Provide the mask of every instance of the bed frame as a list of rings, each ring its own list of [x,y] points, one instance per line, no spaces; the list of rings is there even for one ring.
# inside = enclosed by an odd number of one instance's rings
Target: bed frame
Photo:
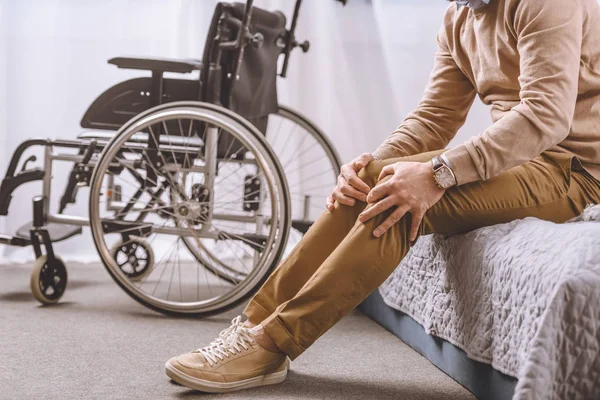
[[[463,350],[444,340],[427,334],[422,326],[407,315],[386,305],[377,289],[359,306],[360,310],[376,322],[395,335],[412,348],[430,361],[437,367],[471,392],[479,399],[492,400],[510,400],[513,396],[517,379],[499,372],[489,365],[470,359]]]

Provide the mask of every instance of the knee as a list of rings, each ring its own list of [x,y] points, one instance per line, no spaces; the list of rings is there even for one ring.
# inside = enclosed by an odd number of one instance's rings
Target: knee
[[[358,176],[360,179],[372,188],[377,184],[379,175],[383,169],[384,163],[378,160],[374,160],[369,163],[366,167],[359,171]]]

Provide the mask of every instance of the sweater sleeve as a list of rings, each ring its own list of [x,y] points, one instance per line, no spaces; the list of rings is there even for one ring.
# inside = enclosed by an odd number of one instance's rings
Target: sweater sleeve
[[[514,11],[513,26],[517,36],[517,48],[520,58],[520,103],[480,135],[473,137],[465,143],[450,150],[446,154],[459,184],[488,179],[516,166],[531,160],[568,136],[573,119],[577,97],[582,38],[583,10],[578,0],[566,2],[562,0],[520,0]]]
[[[417,108],[409,114],[403,122],[372,154],[381,159],[412,155],[428,151],[443,149],[456,134],[459,128],[463,125],[476,94],[474,87],[467,77],[456,64],[447,47],[443,28],[438,35],[438,47],[435,55],[434,64],[426,90]]]

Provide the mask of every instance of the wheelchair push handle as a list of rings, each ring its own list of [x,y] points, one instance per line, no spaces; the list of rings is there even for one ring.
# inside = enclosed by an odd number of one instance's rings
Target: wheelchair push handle
[[[252,10],[253,0],[247,0],[243,17],[242,21],[242,25],[238,32],[238,36],[236,40],[238,51],[237,58],[232,76],[233,80],[237,79],[240,70],[244,52],[245,46],[247,44],[248,40],[252,40],[252,37],[249,31],[249,27]]]
[[[285,46],[283,52],[284,56],[284,60],[282,68],[280,75],[282,77],[286,77],[289,60],[290,53],[292,49],[298,46],[298,43],[295,38],[295,33],[300,7],[302,3],[302,0],[297,0],[295,4],[292,20],[291,27],[286,33],[284,40],[285,40]],[[309,46],[310,46],[308,42],[305,42],[305,52],[308,51]]]
[[[290,29],[286,33],[284,50],[283,51],[284,56],[284,60],[281,71],[279,76],[286,77],[289,63],[290,51],[297,47],[300,47],[304,53],[308,52],[310,48],[310,43],[307,39],[303,42],[298,42],[295,37],[295,32],[297,24],[297,20],[299,15],[299,11],[302,1],[303,0],[297,0],[295,6]],[[347,0],[335,0],[341,2],[344,7],[347,3]]]

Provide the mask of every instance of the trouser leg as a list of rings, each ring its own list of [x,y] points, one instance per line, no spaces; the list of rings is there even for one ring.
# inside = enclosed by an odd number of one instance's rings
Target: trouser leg
[[[356,221],[341,240],[351,218],[356,219],[358,209],[342,206],[344,218],[336,219],[334,213],[315,224],[312,234],[298,244],[294,255],[287,259],[257,295],[261,302],[267,302],[269,307],[278,306],[266,317],[272,308],[265,308],[260,316],[264,328],[280,349],[293,359],[299,355],[382,283],[393,271],[409,250],[408,236],[411,218],[409,213],[382,237],[376,239],[371,233],[390,213],[385,213],[364,224]],[[448,190],[439,202],[425,214],[420,234],[441,233],[461,233],[481,227],[531,216],[557,222],[562,222],[577,215],[584,206],[582,198],[600,200],[600,189],[593,189],[594,185],[582,184],[582,174],[571,179],[571,170],[543,157],[534,160],[487,181],[470,184]],[[399,160],[386,160],[366,169],[369,179],[376,179],[383,166]],[[334,241],[323,244],[330,239],[326,220],[340,229],[335,231]],[[411,158],[426,161],[432,157],[429,153]],[[311,252],[324,246],[327,251],[317,251],[318,257]],[[277,285],[288,281],[283,291]]]

